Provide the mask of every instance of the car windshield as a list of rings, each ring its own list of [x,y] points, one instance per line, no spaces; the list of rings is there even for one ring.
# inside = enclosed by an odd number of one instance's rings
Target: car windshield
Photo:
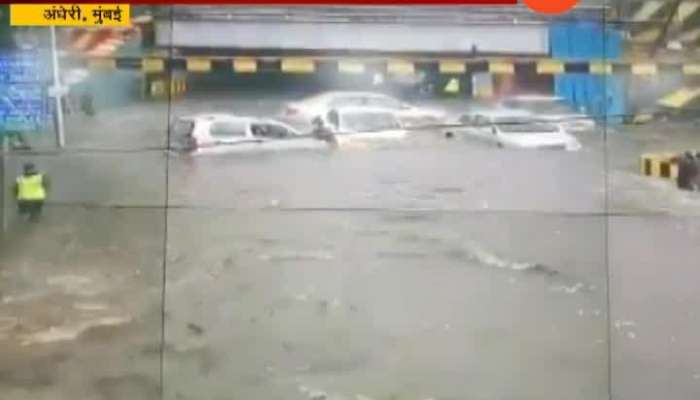
[[[502,117],[494,120],[494,124],[498,127],[501,132],[506,133],[535,134],[533,133],[550,133],[557,132],[558,128],[552,124],[533,122],[531,119],[523,117]]]
[[[543,100],[510,99],[504,102],[505,107],[527,110],[539,114],[570,114],[574,112],[569,105],[564,101],[559,99]]]
[[[394,115],[389,113],[371,112],[364,112],[362,113],[347,113],[342,115],[341,124],[341,131],[356,132],[373,132],[378,131],[399,129],[400,125]]]

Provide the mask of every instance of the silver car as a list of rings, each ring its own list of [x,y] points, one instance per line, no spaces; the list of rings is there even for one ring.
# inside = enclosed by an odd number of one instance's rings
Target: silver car
[[[561,125],[566,131],[573,132],[578,132],[594,130],[596,126],[595,121],[586,115],[572,109],[564,98],[544,95],[524,95],[509,97],[501,100],[499,104],[503,108],[529,111],[539,120]]]
[[[329,143],[309,135],[302,135],[297,130],[282,122],[270,119],[240,116],[228,114],[198,114],[178,118],[173,125],[172,133],[169,150],[192,154],[202,154],[272,150],[317,149],[328,148]]]
[[[448,128],[445,133],[447,137],[452,137],[456,134],[495,145],[500,148],[545,149],[557,149],[571,151],[578,151],[582,147],[579,141],[573,136],[565,131],[560,125],[534,120],[532,114],[523,110],[493,109],[495,110],[483,110],[475,113],[463,114],[455,126]]]
[[[329,110],[348,107],[365,107],[390,111],[395,114],[404,127],[417,127],[438,124],[443,121],[446,115],[444,111],[415,106],[384,94],[371,92],[339,91],[331,91],[318,94],[286,105],[280,118],[286,122],[306,132],[312,127],[312,121],[318,117],[324,117]]]

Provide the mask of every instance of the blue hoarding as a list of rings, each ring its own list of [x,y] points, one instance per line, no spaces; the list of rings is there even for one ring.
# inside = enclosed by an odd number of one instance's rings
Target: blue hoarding
[[[46,119],[47,108],[46,103],[46,93],[42,78],[39,55],[37,51],[14,51],[12,52],[0,52],[0,132],[16,132],[37,131],[41,130]]]

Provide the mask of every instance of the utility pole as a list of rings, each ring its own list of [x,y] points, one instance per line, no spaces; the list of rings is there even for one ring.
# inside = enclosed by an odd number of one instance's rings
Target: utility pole
[[[58,58],[58,54],[56,42],[56,33],[55,26],[50,26],[51,40],[51,49],[53,69],[53,96],[55,100],[56,120],[56,125],[57,143],[59,148],[63,148],[65,145],[65,138],[62,101],[63,89],[60,83],[60,68]]]
[[[8,189],[5,180],[6,175],[7,157],[8,148],[6,135],[0,130],[0,203],[0,234],[4,234],[7,230],[9,223],[7,213],[7,207],[6,200]]]

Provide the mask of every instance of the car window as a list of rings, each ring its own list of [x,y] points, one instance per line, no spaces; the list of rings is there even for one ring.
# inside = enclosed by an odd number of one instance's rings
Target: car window
[[[246,134],[246,123],[243,121],[224,121],[213,123],[210,128],[210,134],[215,137],[244,137]]]
[[[477,115],[473,120],[473,124],[476,126],[485,126],[489,124],[489,122],[487,118],[481,115]]]
[[[327,117],[329,124],[333,127],[337,128],[339,125],[339,117],[337,111],[333,110],[328,113]]]
[[[470,114],[464,114],[460,116],[458,120],[460,124],[462,124],[469,125],[474,123],[474,116]]]
[[[383,113],[379,112],[360,112],[356,113],[347,113],[343,114],[342,123],[342,130],[349,132],[374,132],[378,131],[400,129],[400,125],[394,115],[388,112]]]
[[[281,125],[272,123],[257,123],[251,125],[251,132],[254,136],[258,137],[273,138],[281,138],[290,136],[289,130],[285,127]]]

